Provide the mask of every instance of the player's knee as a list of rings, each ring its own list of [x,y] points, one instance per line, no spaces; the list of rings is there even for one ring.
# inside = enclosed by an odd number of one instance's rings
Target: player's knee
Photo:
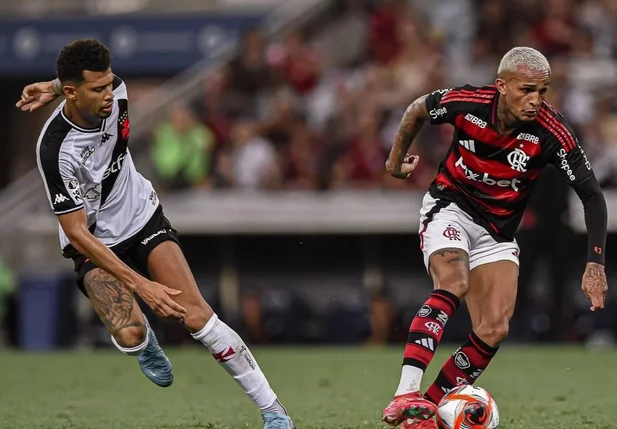
[[[113,334],[114,338],[121,347],[130,349],[137,347],[145,342],[147,337],[147,330],[146,326],[143,325],[139,326],[133,326],[127,327]]]
[[[508,336],[509,330],[509,321],[505,319],[501,320],[481,323],[475,330],[476,335],[483,341],[487,344],[492,347],[496,347]]]
[[[193,306],[187,306],[187,310],[185,318],[184,323],[188,330],[192,332],[197,332],[203,328],[210,319],[214,313],[210,306],[204,302],[205,303]]]

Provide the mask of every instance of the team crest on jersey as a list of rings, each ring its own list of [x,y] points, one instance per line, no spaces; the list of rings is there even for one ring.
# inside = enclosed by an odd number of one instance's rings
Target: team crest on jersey
[[[459,230],[458,230],[449,224],[444,231],[442,235],[452,241],[456,240],[457,241],[461,241],[461,234]]]
[[[517,148],[507,156],[508,161],[510,164],[512,169],[516,171],[523,172],[527,171],[526,167],[527,161],[531,158],[522,150]]]
[[[77,179],[73,178],[74,179],[70,179],[66,185],[71,197],[72,197],[75,203],[79,204],[83,202],[80,191],[79,187],[79,183]]]

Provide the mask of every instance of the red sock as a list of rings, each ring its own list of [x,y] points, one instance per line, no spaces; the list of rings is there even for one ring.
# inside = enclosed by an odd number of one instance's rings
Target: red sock
[[[453,315],[460,304],[458,297],[448,291],[442,290],[436,290],[431,293],[429,298],[416,315],[411,324],[404,353],[403,365],[415,366],[424,372],[432,359],[443,334],[443,329],[449,318]]]
[[[473,331],[469,336],[468,341],[461,347],[446,361],[433,384],[429,387],[425,396],[433,403],[438,404],[441,400],[447,391],[461,384],[473,384],[487,367],[499,349],[492,347],[482,341]]]

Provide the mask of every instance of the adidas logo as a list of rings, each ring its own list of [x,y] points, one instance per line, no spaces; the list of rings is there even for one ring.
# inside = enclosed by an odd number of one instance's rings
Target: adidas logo
[[[459,140],[459,144],[460,144],[468,150],[473,153],[475,153],[475,144],[474,140]]]
[[[431,351],[435,351],[434,344],[434,340],[431,338],[421,338],[423,339],[416,340],[415,343],[424,347],[430,350]]]

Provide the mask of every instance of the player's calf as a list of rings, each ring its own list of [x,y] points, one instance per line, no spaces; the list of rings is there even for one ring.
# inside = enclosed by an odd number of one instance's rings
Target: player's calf
[[[518,269],[518,265],[510,260],[502,260],[476,266],[470,273],[471,288],[465,298],[472,322],[473,330],[466,343],[457,350],[443,366],[436,380],[429,388],[426,395],[431,401],[438,403],[446,391],[460,384],[473,384],[486,369],[498,351],[499,346],[508,334],[509,323],[514,311],[516,296]]]
[[[173,383],[173,373],[171,364],[163,351],[133,295],[118,279],[100,269],[96,268],[85,275],[84,280],[84,286],[93,308],[110,333],[112,342],[118,350],[127,355],[137,356],[141,370],[151,381],[160,386],[167,387]]]
[[[491,347],[496,347],[504,341],[508,335],[509,331],[509,319],[505,316],[498,318],[485,320],[481,321],[479,325],[473,329],[478,338]]]
[[[193,338],[199,341],[207,347],[217,361],[237,382],[263,413],[274,413],[282,415],[287,415],[285,408],[281,405],[254,357],[244,342],[237,333],[221,320],[213,313],[209,320],[199,331],[192,333]],[[190,313],[187,308],[187,318]]]
[[[294,427],[284,407],[281,405],[254,357],[246,345],[236,332],[220,320],[203,298],[179,245],[173,241],[165,241],[153,248],[148,257],[148,271],[155,281],[183,292],[173,297],[175,301],[186,309],[184,323],[194,339],[202,343],[220,364],[235,380],[261,411],[265,429],[286,429]]]
[[[467,293],[468,283],[468,255],[464,250],[456,248],[448,248],[435,251],[429,258],[431,272],[436,290],[432,292],[429,298],[418,311],[411,324],[405,349],[401,378],[395,396],[419,391],[421,382],[424,372],[431,361],[442,337],[447,321],[453,316],[460,304],[460,299]]]
[[[445,363],[439,373],[435,381],[428,389],[425,397],[437,405],[446,393],[453,388],[459,385],[466,384],[474,384],[479,377],[486,369],[498,351],[498,347],[493,347],[487,344],[483,341],[473,332],[464,344],[458,349],[453,354]]]

